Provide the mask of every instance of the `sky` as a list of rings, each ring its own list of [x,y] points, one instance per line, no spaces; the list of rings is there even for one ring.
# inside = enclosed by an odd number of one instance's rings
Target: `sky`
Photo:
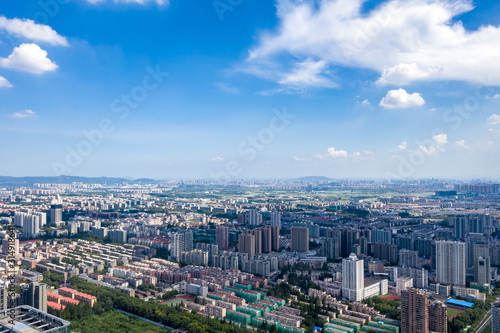
[[[438,0],[287,0],[265,1],[233,0],[51,0],[29,1],[1,1],[0,7],[0,176],[103,176],[166,179],[194,178],[213,179],[258,178],[292,178],[306,176],[401,179],[427,178],[500,179],[500,3],[494,1]]]

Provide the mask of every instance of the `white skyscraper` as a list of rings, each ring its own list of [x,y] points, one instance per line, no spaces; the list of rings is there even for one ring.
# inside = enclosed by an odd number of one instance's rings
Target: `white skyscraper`
[[[32,215],[35,215],[39,217],[39,228],[43,228],[44,224],[45,226],[47,222],[47,214],[43,212],[36,212]]]
[[[342,296],[352,301],[361,301],[364,297],[364,269],[363,260],[357,258],[355,254],[351,253],[351,255],[347,258],[342,260]]]
[[[465,252],[465,243],[454,241],[436,241],[436,278],[437,282],[455,285],[465,285],[466,281]]]
[[[25,219],[23,229],[23,237],[27,238],[36,237],[39,233],[39,217],[35,215],[28,215]]]
[[[281,219],[282,213],[278,211],[274,211],[272,212],[271,213],[271,226],[281,226]]]

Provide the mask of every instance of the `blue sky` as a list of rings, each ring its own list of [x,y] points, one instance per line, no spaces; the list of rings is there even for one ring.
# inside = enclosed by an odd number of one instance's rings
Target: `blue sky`
[[[489,1],[442,0],[374,1],[348,0],[209,1],[147,0],[44,0],[1,2],[0,7],[0,105],[1,175],[68,175],[170,178],[267,178],[321,175],[337,178],[499,177],[500,153],[500,4]]]

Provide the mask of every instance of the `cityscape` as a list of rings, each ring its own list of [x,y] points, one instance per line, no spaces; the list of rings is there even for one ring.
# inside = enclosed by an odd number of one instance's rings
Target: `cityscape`
[[[36,0],[0,2],[0,333],[500,333],[500,4],[486,0],[290,0],[261,1],[229,0]]]

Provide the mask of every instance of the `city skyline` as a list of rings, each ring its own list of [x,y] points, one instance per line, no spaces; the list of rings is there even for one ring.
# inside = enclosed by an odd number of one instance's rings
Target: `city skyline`
[[[306,176],[395,179],[433,178],[498,178],[500,143],[500,97],[497,59],[500,49],[494,41],[500,37],[499,4],[483,1],[407,1],[403,7],[397,0],[281,1],[265,3],[219,1],[203,3],[168,1],[50,1],[30,4],[6,2],[0,5],[0,138],[4,143],[1,153],[10,160],[0,166],[0,176],[108,176],[163,179],[202,179],[295,178]]]

